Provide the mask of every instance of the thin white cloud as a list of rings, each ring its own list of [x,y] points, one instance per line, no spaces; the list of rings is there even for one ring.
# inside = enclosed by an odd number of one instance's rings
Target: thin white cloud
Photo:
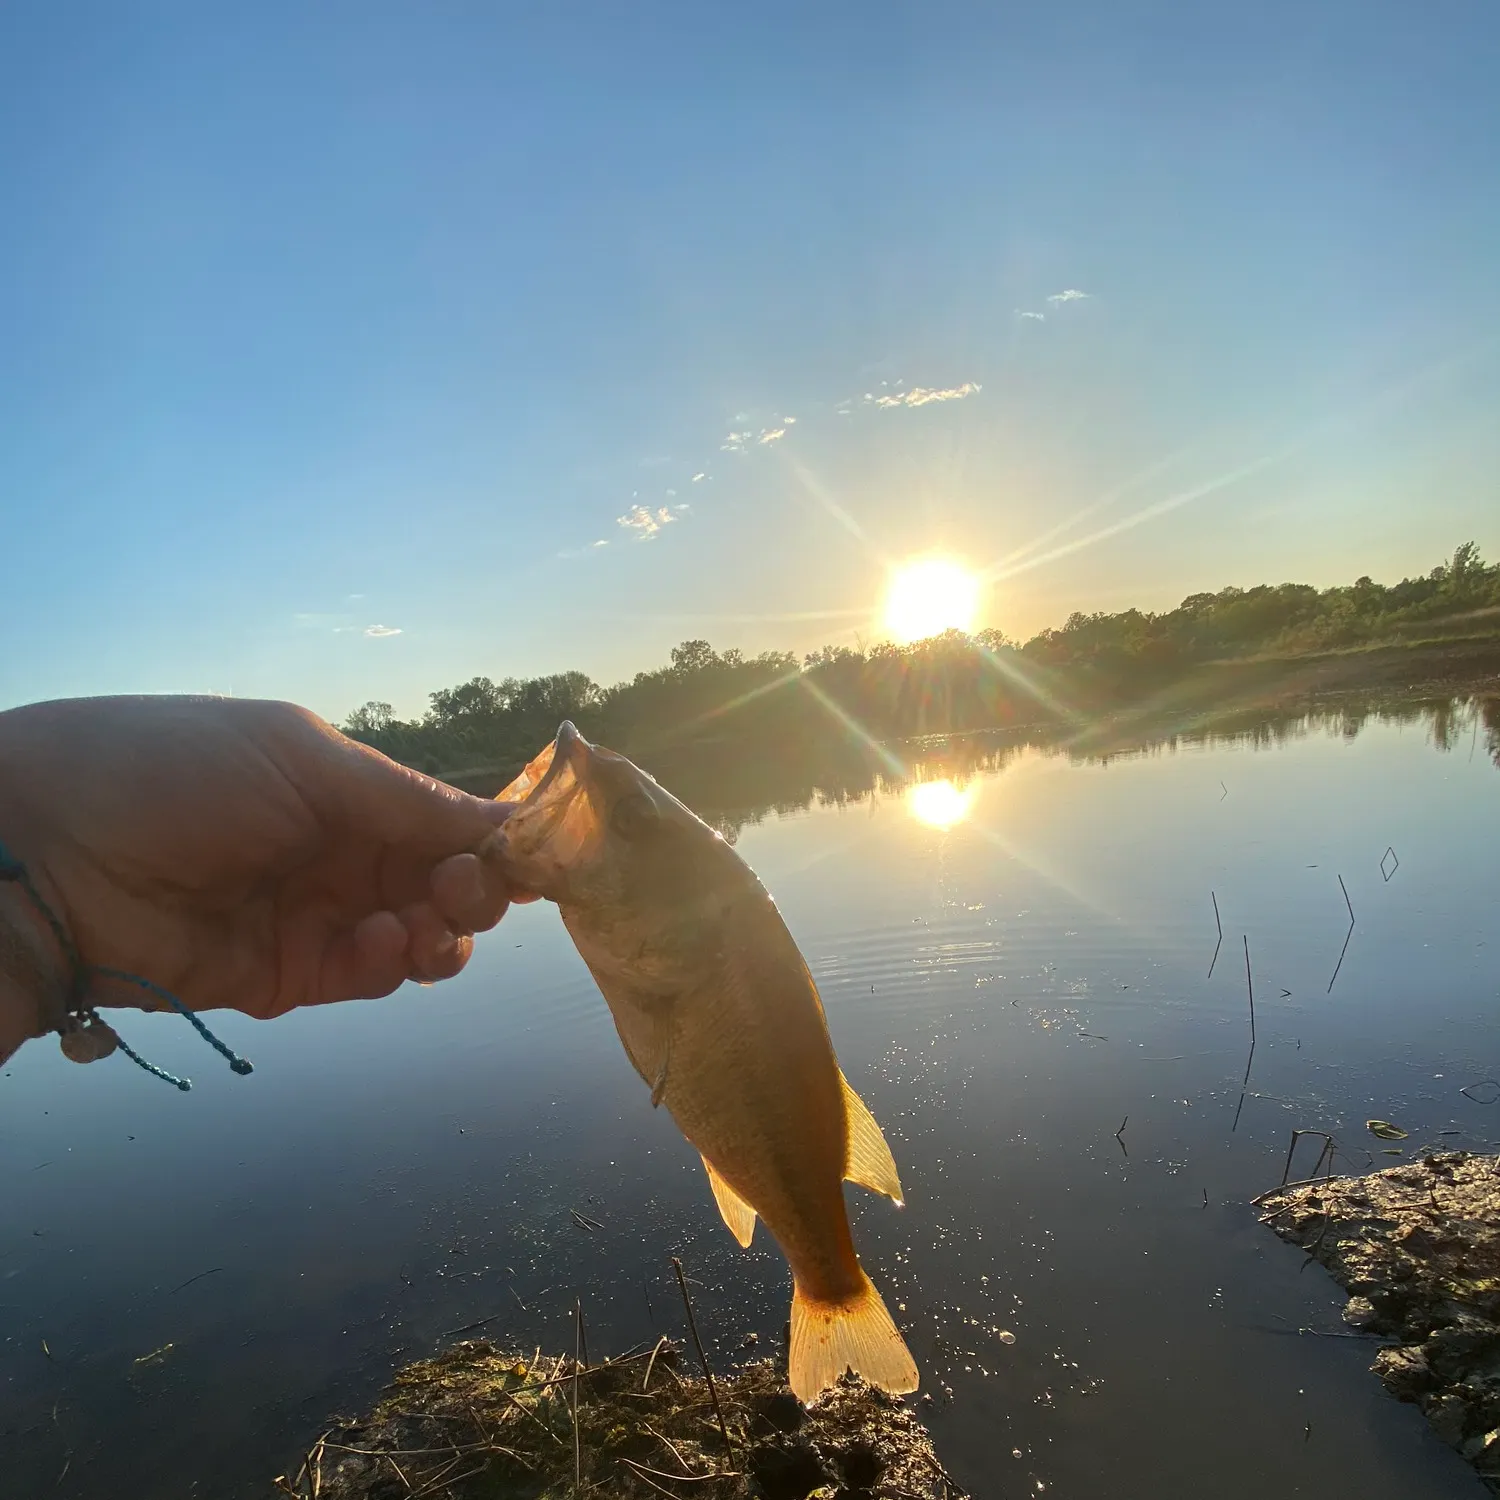
[[[705,480],[709,477],[706,472],[701,471],[696,473],[692,477],[691,482],[696,484]]]
[[[605,539],[601,539],[594,541],[590,546],[595,549],[609,546],[609,541]]]
[[[400,627],[390,627],[383,624],[373,624],[366,627],[363,633],[365,637],[378,639],[396,636],[403,633]]]
[[[867,394],[864,401],[880,409],[915,408],[934,403],[965,399],[980,392],[983,386],[975,382],[966,382],[959,386],[948,388],[930,388],[918,387],[896,394],[876,396]]]
[[[742,453],[746,451],[747,444],[751,435],[748,431],[736,431],[728,432],[721,446],[721,451],[733,453]]]
[[[1071,302],[1088,299],[1091,294],[1075,288],[1069,288],[1059,293],[1048,296],[1046,300],[1051,304],[1060,305]]]
[[[784,425],[776,428],[763,430],[758,436],[757,442],[763,446],[768,446],[782,439],[786,435],[787,429]]]
[[[638,540],[648,540],[655,537],[665,526],[679,519],[677,511],[686,510],[685,506],[674,508],[663,506],[653,510],[637,503],[623,515],[617,518],[617,525],[628,531],[634,532]]]
[[[1045,321],[1047,316],[1043,313],[1034,311],[1016,309],[1016,315],[1019,319],[1024,320]]]

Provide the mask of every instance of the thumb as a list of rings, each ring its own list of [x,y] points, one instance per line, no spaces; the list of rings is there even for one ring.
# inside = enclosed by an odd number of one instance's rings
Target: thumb
[[[511,806],[471,795],[393,761],[369,747],[347,739],[340,748],[342,774],[336,777],[335,803],[348,826],[410,854],[438,859],[477,847],[508,816]]]

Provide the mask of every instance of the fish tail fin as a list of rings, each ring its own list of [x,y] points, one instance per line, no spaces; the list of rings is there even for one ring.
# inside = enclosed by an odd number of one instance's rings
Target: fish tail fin
[[[801,1401],[810,1402],[851,1368],[870,1383],[898,1395],[917,1390],[920,1377],[914,1360],[876,1288],[861,1271],[861,1286],[849,1297],[833,1303],[806,1295],[800,1284],[795,1284],[791,1315],[789,1374],[791,1387]]]

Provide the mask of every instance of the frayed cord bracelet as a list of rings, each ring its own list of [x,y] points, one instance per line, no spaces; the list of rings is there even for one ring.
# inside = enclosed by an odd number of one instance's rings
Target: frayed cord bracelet
[[[85,963],[60,919],[38,889],[25,866],[0,841],[0,883],[15,884],[48,927],[70,970],[69,984],[62,1021],[55,1028],[61,1039],[61,1049],[70,1060],[87,1064],[119,1050],[143,1070],[185,1092],[193,1087],[190,1080],[173,1075],[137,1054],[97,1012],[88,1001],[93,979],[106,979],[140,988],[184,1016],[204,1039],[225,1058],[234,1074],[248,1075],[254,1066],[219,1040],[187,1005],[166,989],[145,978],[126,971]]]

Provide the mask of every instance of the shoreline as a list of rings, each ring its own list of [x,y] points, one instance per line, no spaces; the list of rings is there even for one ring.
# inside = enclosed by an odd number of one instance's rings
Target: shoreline
[[[1500,1156],[1437,1152],[1363,1177],[1322,1179],[1275,1189],[1256,1200],[1263,1224],[1319,1262],[1350,1296],[1342,1317],[1351,1330],[1390,1340],[1376,1354],[1372,1370],[1393,1397],[1418,1405],[1439,1437],[1471,1462],[1490,1491],[1500,1497]]]
[[[457,1500],[537,1500],[597,1491],[628,1500],[690,1495],[708,1500],[824,1500],[858,1495],[861,1500],[965,1500],[908,1404],[849,1375],[805,1408],[791,1392],[777,1366],[767,1359],[708,1379],[688,1372],[679,1345],[665,1338],[592,1366],[585,1357],[504,1352],[485,1340],[466,1341],[398,1371],[372,1410],[356,1420],[334,1420],[309,1448],[298,1469],[273,1481],[276,1493],[294,1500],[401,1500],[421,1494]]]

